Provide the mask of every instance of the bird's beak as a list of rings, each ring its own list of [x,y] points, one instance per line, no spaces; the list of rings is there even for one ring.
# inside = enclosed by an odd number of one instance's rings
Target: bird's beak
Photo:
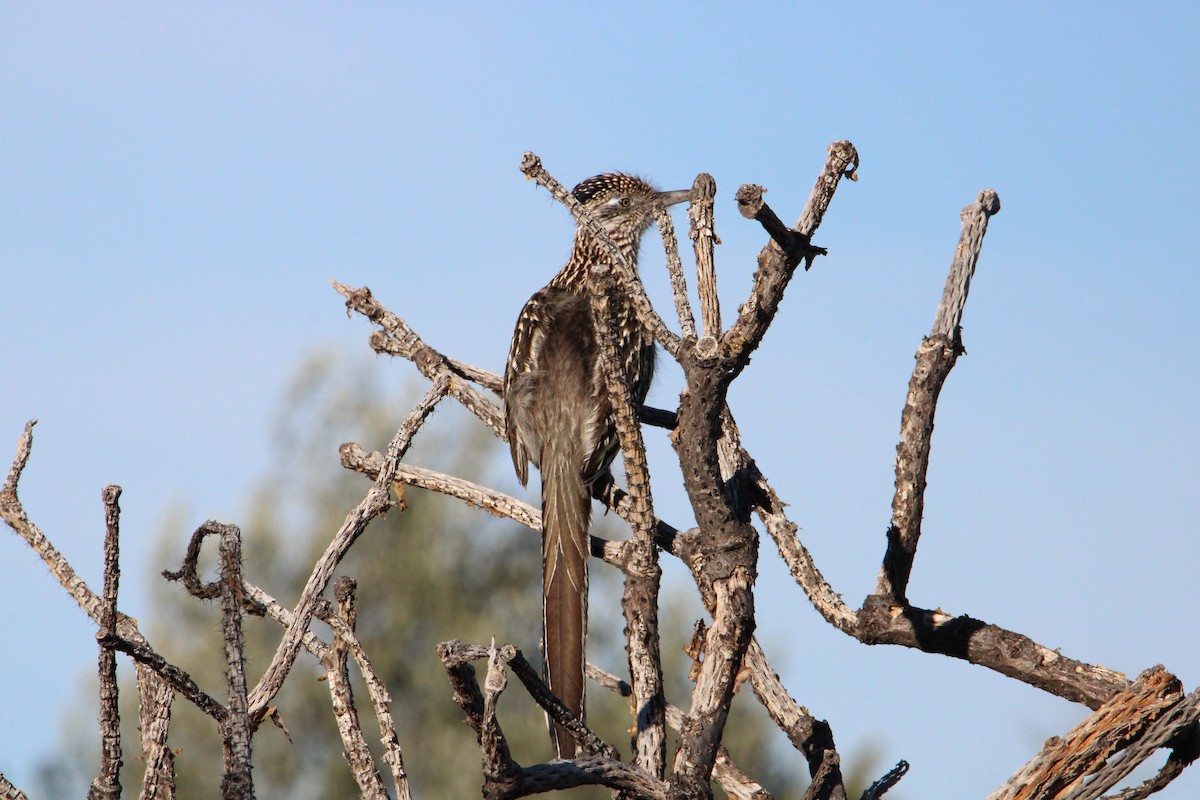
[[[678,190],[676,191],[659,192],[657,198],[667,207],[690,200],[690,190]]]

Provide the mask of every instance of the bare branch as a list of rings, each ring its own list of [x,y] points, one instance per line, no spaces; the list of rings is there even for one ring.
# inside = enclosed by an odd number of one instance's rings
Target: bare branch
[[[99,773],[90,786],[88,794],[89,800],[119,800],[121,795],[120,770],[122,766],[118,685],[117,685],[115,652],[112,647],[101,644],[99,656],[99,674],[101,761]],[[101,614],[101,636],[116,627],[119,578],[119,499],[122,487],[111,485],[102,490],[102,498],[105,510],[106,530],[104,542],[104,581]]]
[[[520,794],[505,795],[504,797],[517,797],[586,785],[598,785],[629,793],[640,800],[665,800],[668,795],[668,788],[666,783],[630,765],[600,756],[588,756],[569,760],[563,760],[532,766],[522,770],[522,790]]]
[[[432,381],[448,380],[448,393],[491,428],[499,438],[504,438],[503,414],[497,404],[470,386],[466,381],[477,381],[493,392],[499,392],[502,382],[498,375],[448,358],[424,342],[406,322],[381,305],[366,287],[355,289],[331,280],[331,285],[347,299],[346,304],[348,312],[356,311],[382,328],[370,336],[371,347],[377,352],[405,358],[412,361],[423,375]]]
[[[694,351],[682,350],[679,359],[687,383],[679,406],[679,424],[673,441],[698,529],[695,540],[676,540],[678,554],[692,570],[705,603],[720,623],[714,623],[715,638],[710,639],[705,669],[710,670],[704,681],[698,681],[693,693],[692,707],[681,731],[670,784],[672,797],[711,797],[709,779],[728,714],[729,702],[754,626],[752,586],[755,579],[758,549],[757,534],[742,509],[734,508],[735,494],[730,492],[724,479],[717,440],[722,427],[727,381],[732,374],[726,359],[701,359]]]
[[[480,689],[471,660],[478,657],[478,648],[466,647],[456,640],[437,645],[438,655],[448,673],[456,702],[466,713],[468,723],[476,732],[482,753],[485,798],[514,797],[521,796],[521,768],[512,758],[502,732],[495,717],[495,707],[498,694],[504,688],[503,675],[492,676],[492,661],[496,655],[495,647],[486,648],[489,665],[487,698]]]
[[[705,657],[696,680],[691,708],[684,717],[680,730],[681,745],[676,754],[673,780],[693,791],[694,784],[701,780],[706,781],[712,770],[724,731],[724,718],[728,713],[735,683],[753,628],[753,596],[750,589],[755,572],[736,566],[730,578],[714,582],[716,597],[713,624],[708,628],[705,643]]]
[[[970,286],[990,218],[1001,210],[999,198],[994,189],[988,189],[980,192],[975,202],[963,208],[961,212],[962,232],[930,335],[937,336],[954,337],[961,326],[962,316]]]
[[[174,753],[167,745],[171,708],[175,693],[170,684],[151,669],[140,663],[135,666],[139,700],[139,725],[142,741],[142,757],[146,767],[139,800],[175,800],[175,786]]]
[[[334,713],[343,745],[343,753],[351,769],[363,797],[372,800],[382,800],[388,796],[382,780],[377,769],[362,731],[350,683],[347,665],[347,645],[344,638],[335,629],[333,646],[325,665]],[[338,613],[347,630],[353,630],[356,617],[355,601],[356,582],[348,576],[341,576],[334,582],[334,593],[338,603]]]
[[[505,787],[515,781],[519,784],[519,768],[511,756],[506,739],[499,725],[497,714],[497,706],[500,696],[507,684],[507,678],[500,652],[493,642],[489,650],[484,688],[484,711],[480,736],[484,753],[485,797],[492,794],[501,795],[509,793],[490,791],[488,785],[494,782]]]
[[[728,796],[742,800],[773,800],[773,796],[735,764],[724,746],[720,746],[713,770],[713,776]],[[588,678],[623,697],[630,697],[633,689],[627,682],[591,663],[587,663],[587,672]],[[668,726],[677,731],[683,726],[684,714],[678,707],[667,703],[665,715]]]
[[[632,502],[633,534],[622,602],[626,623],[628,655],[637,716],[635,738],[637,766],[654,775],[661,777],[665,762],[665,729],[661,658],[658,641],[658,599],[661,577],[654,540],[654,516],[645,447],[632,403],[632,388],[625,374],[614,331],[609,321],[613,316],[609,303],[614,290],[613,274],[601,260],[590,275],[593,315],[614,425],[624,459],[627,487]]]
[[[853,614],[826,583],[795,534],[797,529],[782,512],[784,505],[763,477],[754,462],[741,446],[736,427],[727,406],[722,413],[721,437],[718,441],[719,466],[730,504],[737,509],[747,499],[741,496],[752,491],[760,515],[785,552],[785,558],[806,590],[825,600],[823,613],[846,623],[846,632],[851,632],[856,621]],[[806,758],[813,782],[806,796],[831,800],[846,800],[840,769],[840,762],[828,724],[812,718],[786,691],[756,640],[752,637],[746,650],[743,667],[748,670],[755,694],[773,720]],[[716,593],[709,588],[699,567],[700,561],[686,555],[697,546],[685,537],[686,542],[674,551],[690,566],[708,611],[715,616]],[[739,489],[740,481],[733,481],[735,475],[746,481],[746,492]]]
[[[1129,682],[1121,673],[1074,660],[1018,634],[967,616],[956,617],[945,612],[915,608],[873,594],[859,611],[851,610],[824,578],[796,534],[797,528],[783,513],[785,505],[762,475],[755,469],[753,478],[766,501],[756,508],[793,576],[820,614],[839,630],[867,644],[896,644],[962,659],[986,667],[1072,701],[1082,702],[1095,709]]]
[[[1128,680],[1122,673],[1074,660],[1037,643],[1025,636],[967,616],[954,616],[941,611],[894,604],[879,596],[870,596],[858,614],[858,628],[854,635],[866,644],[898,644],[927,652],[955,657],[993,670],[1069,700],[1095,708],[1107,701],[1113,694],[1128,685]]]
[[[172,687],[204,712],[219,722],[228,714],[224,706],[202,691],[187,672],[168,662],[151,647],[132,619],[118,612],[114,628],[104,628],[103,602],[75,572],[68,562],[36,525],[30,521],[17,496],[17,484],[31,450],[32,428],[36,421],[29,421],[18,445],[18,451],[4,488],[0,493],[0,517],[33,548],[76,602],[102,629],[97,640],[102,646],[111,647],[125,653],[163,677]]]
[[[254,726],[249,711],[247,681],[245,673],[244,637],[241,623],[244,603],[242,571],[241,532],[236,526],[208,522],[219,539],[222,628],[226,661],[226,680],[228,691],[228,715],[220,724],[223,742],[224,772],[222,780],[222,797],[227,798],[242,798],[252,800],[254,793],[251,771],[251,742]]]
[[[481,508],[496,516],[509,518],[535,531],[541,530],[541,514],[538,509],[509,495],[455,476],[401,463],[396,469],[395,480],[399,483],[441,493],[462,500],[469,505]],[[339,449],[342,466],[374,478],[378,476],[383,464],[384,456],[377,452],[366,452],[356,443],[345,443]]]
[[[318,615],[332,627],[339,641],[354,657],[367,688],[380,729],[382,743],[385,749],[383,759],[390,767],[397,800],[409,800],[410,791],[395,725],[389,708],[391,701],[388,691],[373,667],[361,643],[353,629],[342,615],[332,614],[324,615],[319,608]],[[339,589],[335,582],[335,595]]]
[[[713,777],[728,797],[738,800],[774,800],[774,796],[752,777],[740,769],[732,760],[726,748],[723,744],[718,749],[713,770]]]
[[[812,245],[808,236],[788,227],[765,202],[763,196],[766,191],[763,187],[753,184],[745,184],[740,187],[735,196],[741,215],[759,222],[771,238],[772,242],[785,255],[798,261],[804,261],[806,271],[811,268],[812,262],[817,255],[827,255],[827,249]]]
[[[524,685],[530,696],[547,714],[551,721],[567,728],[584,753],[590,755],[599,755],[614,759],[618,758],[617,750],[601,739],[577,717],[553,694],[535,669],[524,656],[520,649],[509,644],[500,649],[498,657]],[[492,657],[492,648],[484,645],[470,645],[454,640],[438,645],[439,657],[447,667]],[[587,675],[592,678],[598,670],[593,665],[587,664]],[[633,693],[628,684],[623,684],[629,696]]]
[[[609,754],[615,752],[597,739],[550,694],[518,649],[508,645],[502,647],[464,644],[456,640],[438,644],[438,654],[448,672],[456,701],[466,712],[468,722],[479,735],[483,752],[485,780],[484,798],[515,798],[584,785],[603,785],[639,798],[667,798],[667,784],[638,768],[621,762]],[[495,704],[506,683],[503,673],[505,665],[511,666],[541,705],[553,715],[562,714],[555,720],[567,723],[582,743],[599,743],[598,754],[521,768],[511,757],[495,716]],[[485,691],[481,691],[471,661],[486,657],[489,663]]]
[[[897,784],[902,777],[908,772],[910,766],[907,761],[901,760],[887,773],[868,787],[863,794],[861,800],[877,800]]]
[[[17,452],[0,494],[5,500],[5,504],[17,504],[17,487],[21,476],[31,454],[32,434],[33,427],[37,424],[37,419],[31,419],[26,423],[23,432],[18,441]]]
[[[118,632],[101,637],[101,642],[129,656],[164,679],[176,692],[195,705],[203,712],[221,724],[228,715],[228,710],[199,687],[187,672],[167,661],[143,640],[137,641],[125,638]]]
[[[837,752],[831,729],[827,722],[815,719],[792,698],[767,660],[766,656],[757,640],[752,640],[747,650],[745,663],[750,672],[751,685],[755,695],[779,728],[786,734],[793,745],[806,759],[812,781],[808,794],[813,798],[825,800],[847,800],[840,770],[840,758]]]
[[[3,800],[28,800],[27,795],[22,791],[18,789],[6,779],[2,773],[0,773],[0,797]]]
[[[1159,666],[1142,673],[1129,687],[1118,693],[1067,735],[1049,739],[1038,756],[1010,778],[1006,785],[989,796],[989,800],[1095,800],[1124,777],[1153,752],[1200,718],[1200,692],[1184,698],[1178,679]]]
[[[98,626],[102,624],[102,601],[76,573],[65,558],[34,523],[30,521],[18,497],[17,490],[20,477],[30,456],[32,441],[32,430],[37,420],[29,420],[18,443],[17,453],[0,496],[0,517],[29,544],[81,608]],[[131,619],[118,612],[116,630],[121,637],[149,646]]]
[[[404,484],[442,493],[462,500],[469,505],[479,507],[497,516],[509,518],[535,531],[541,531],[541,512],[532,506],[511,496],[478,484],[447,474],[409,465],[401,464],[396,469],[395,480]],[[376,478],[383,463],[383,456],[376,452],[367,453],[356,443],[346,443],[339,448],[343,467]],[[590,554],[624,571],[629,570],[630,549],[627,542],[618,542],[591,535],[590,540]],[[597,485],[597,497],[631,525],[635,524],[636,514],[631,497],[611,483]],[[655,519],[654,537],[656,544],[664,550],[674,551],[673,543],[678,531],[667,523]]]
[[[677,315],[680,321],[683,339],[695,339],[697,334],[695,322],[687,292],[686,280],[680,258],[678,243],[675,233],[672,219],[666,208],[660,206],[656,211],[656,219],[663,243],[666,256],[667,270],[676,308]]]
[[[1136,797],[1144,797],[1161,789],[1181,773],[1183,767],[1195,760],[1197,756],[1196,741],[1200,724],[1200,690],[1196,690],[1148,724],[1140,738],[1111,759],[1093,775],[1086,788],[1077,789],[1075,795],[1070,795],[1064,800],[1089,800],[1100,795],[1087,794],[1093,786],[1110,788],[1126,777],[1159,749],[1181,740],[1187,743],[1183,747],[1175,746],[1167,762],[1153,778],[1116,796],[1113,800],[1131,800]]]
[[[829,623],[839,630],[855,636],[857,621],[855,613],[832,588],[821,573],[811,555],[797,536],[799,527],[787,517],[784,511],[785,505],[755,465],[751,477],[765,502],[760,502],[756,507],[756,511],[776,545],[792,576],[816,609]]]
[[[448,674],[455,701],[466,714],[466,722],[479,735],[482,728],[484,702],[482,693],[475,678],[475,671],[471,661],[480,657],[475,649],[462,643],[458,639],[437,644],[437,654]]]
[[[785,289],[800,261],[813,252],[808,243],[820,223],[842,176],[854,178],[858,163],[858,153],[848,140],[830,144],[827,160],[796,227],[785,235],[770,221],[773,236],[783,235],[787,248],[782,247],[773,239],[760,253],[751,294],[740,309],[738,319],[721,337],[720,352],[732,360],[737,371],[745,367],[752,352],[757,348],[777,311]],[[744,195],[739,192],[743,213],[760,220],[776,218],[761,201],[761,193]]]
[[[192,598],[208,600],[220,597],[221,585],[220,580],[207,583],[202,582],[199,576],[199,561],[202,551],[203,541],[207,536],[219,534],[220,526],[214,521],[209,521],[195,530],[189,539],[182,564],[177,571],[164,570],[161,574],[166,581],[181,582]]]
[[[389,490],[403,457],[420,427],[453,382],[448,376],[440,375],[423,399],[404,420],[391,441],[376,480],[362,501],[350,511],[324,553],[313,568],[289,625],[270,664],[249,697],[251,718],[259,721],[271,700],[279,690],[297,655],[304,634],[307,630],[316,607],[337,566],[353,544],[373,519],[390,507]]]
[[[689,236],[693,243],[697,269],[698,289],[702,320],[702,334],[697,344],[700,353],[708,358],[716,355],[717,340],[722,335],[719,300],[717,294],[714,255],[715,244],[720,242],[715,233],[714,210],[716,188],[713,176],[702,172],[695,180],[691,191]]]
[[[962,210],[962,231],[930,336],[924,339],[918,350],[902,416],[900,442],[897,448],[895,490],[892,506],[892,518],[887,537],[888,544],[874,593],[897,602],[903,602],[920,534],[936,404],[943,384],[962,350],[959,328],[971,278],[977,263],[988,219],[999,210],[999,200],[994,190],[980,192],[978,201]]]

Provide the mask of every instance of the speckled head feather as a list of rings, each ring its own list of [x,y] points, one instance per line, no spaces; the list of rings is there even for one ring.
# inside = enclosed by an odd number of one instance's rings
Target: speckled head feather
[[[652,195],[656,193],[656,189],[646,181],[638,177],[622,173],[606,173],[591,177],[579,183],[572,191],[573,196],[581,203],[587,203],[592,200],[607,194],[638,192]]]

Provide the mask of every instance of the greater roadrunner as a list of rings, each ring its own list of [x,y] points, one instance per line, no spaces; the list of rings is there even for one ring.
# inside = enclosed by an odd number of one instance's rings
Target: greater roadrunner
[[[543,632],[546,676],[552,692],[582,720],[584,708],[590,502],[591,486],[606,473],[619,449],[588,292],[589,271],[596,264],[614,260],[609,251],[581,226],[576,231],[571,256],[561,271],[526,303],[517,321],[505,373],[504,392],[507,431],[514,465],[522,485],[527,482],[529,461],[540,468],[542,479]],[[639,178],[617,173],[597,175],[582,182],[571,193],[604,228],[635,270],[640,240],[654,219],[656,207],[686,201],[689,191],[660,192]],[[643,403],[652,378],[655,352],[652,338],[642,327],[623,292],[618,288],[610,299],[618,350],[635,403]],[[572,758],[575,753],[574,740],[565,729],[555,725],[551,732],[559,758]]]

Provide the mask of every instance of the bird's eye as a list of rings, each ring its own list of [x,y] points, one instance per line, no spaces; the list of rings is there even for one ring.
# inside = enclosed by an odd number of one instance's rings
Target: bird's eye
[[[626,197],[621,197],[618,201],[619,207],[623,208],[627,208],[631,206],[632,202],[630,198]]]

